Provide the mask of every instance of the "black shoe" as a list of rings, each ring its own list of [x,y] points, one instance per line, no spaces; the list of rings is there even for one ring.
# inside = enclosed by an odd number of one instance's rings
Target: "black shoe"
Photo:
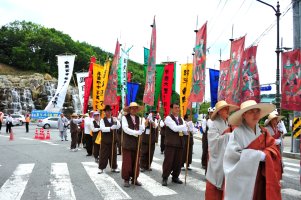
[[[152,171],[152,168],[150,168],[146,170],[151,171]]]
[[[163,154],[163,152],[160,153]]]
[[[60,140],[63,141],[65,140]]]
[[[147,170],[143,168],[140,169],[141,172],[145,172]]]
[[[103,172],[103,170],[101,170],[97,173],[100,174],[104,173]]]
[[[179,184],[183,184],[183,182],[178,178],[174,178],[173,177],[172,182]]]
[[[162,186],[167,186],[167,179],[165,179],[163,178],[162,182]]]
[[[88,154],[85,156],[92,156],[92,154]]]
[[[190,171],[193,170],[189,167],[186,168]]]
[[[65,141],[68,141],[66,138]]]
[[[111,172],[116,173],[120,173],[120,170],[116,169],[112,169]]]

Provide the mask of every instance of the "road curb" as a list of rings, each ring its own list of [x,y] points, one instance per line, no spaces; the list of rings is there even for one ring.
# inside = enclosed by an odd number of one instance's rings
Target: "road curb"
[[[295,153],[284,151],[282,155],[284,157],[289,158],[296,159],[300,160],[300,153]],[[203,138],[200,136],[195,136],[194,134],[194,138],[198,140],[200,140]]]

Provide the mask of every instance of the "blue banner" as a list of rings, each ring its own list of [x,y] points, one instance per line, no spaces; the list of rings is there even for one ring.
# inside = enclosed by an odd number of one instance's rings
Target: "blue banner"
[[[31,119],[44,119],[48,117],[59,117],[61,112],[53,112],[42,110],[32,110],[31,115]]]
[[[136,100],[136,98],[140,83],[139,85],[139,83],[127,82],[127,107],[131,102],[135,102]]]
[[[211,69],[209,69],[210,82],[210,86],[211,102],[211,107],[214,107],[217,102],[218,96],[218,91],[219,75],[219,70]]]

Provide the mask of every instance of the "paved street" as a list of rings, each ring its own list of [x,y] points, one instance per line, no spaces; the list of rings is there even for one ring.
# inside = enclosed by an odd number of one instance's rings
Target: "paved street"
[[[92,157],[86,157],[86,149],[75,152],[69,152],[70,140],[70,132],[68,136],[69,141],[60,141],[59,135],[57,130],[51,130],[51,139],[42,141],[33,139],[36,126],[31,124],[30,129],[30,133],[25,133],[25,126],[20,126],[13,127],[15,137],[13,141],[9,141],[9,136],[2,127],[0,138],[0,200],[7,200],[17,199],[26,200],[40,200],[51,199],[74,200],[89,199],[93,200],[100,199],[154,199],[191,200],[204,199],[205,181],[204,170],[201,169],[201,142],[195,139],[192,170],[188,172],[187,185],[178,185],[171,183],[169,178],[168,187],[161,187],[161,176],[163,157],[160,153],[159,146],[156,146],[155,157],[152,166],[153,171],[140,174],[139,179],[143,186],[126,188],[123,187],[123,181],[120,174],[112,174],[109,169],[102,175],[97,174],[98,168]],[[294,200],[301,199],[299,172],[300,165],[299,160],[284,158],[285,167],[282,184],[282,189],[283,199],[288,200]],[[121,166],[121,157],[118,155],[118,161],[119,169]],[[180,178],[184,180],[185,171],[183,171]]]

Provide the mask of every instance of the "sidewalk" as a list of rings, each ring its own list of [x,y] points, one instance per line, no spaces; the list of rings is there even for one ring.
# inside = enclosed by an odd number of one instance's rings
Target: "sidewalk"
[[[284,148],[283,157],[289,158],[296,159],[300,160],[300,153],[292,153],[291,150],[291,138],[290,136],[286,136],[283,141],[284,141]],[[195,134],[194,137],[196,139],[201,140],[202,136],[201,134]]]

